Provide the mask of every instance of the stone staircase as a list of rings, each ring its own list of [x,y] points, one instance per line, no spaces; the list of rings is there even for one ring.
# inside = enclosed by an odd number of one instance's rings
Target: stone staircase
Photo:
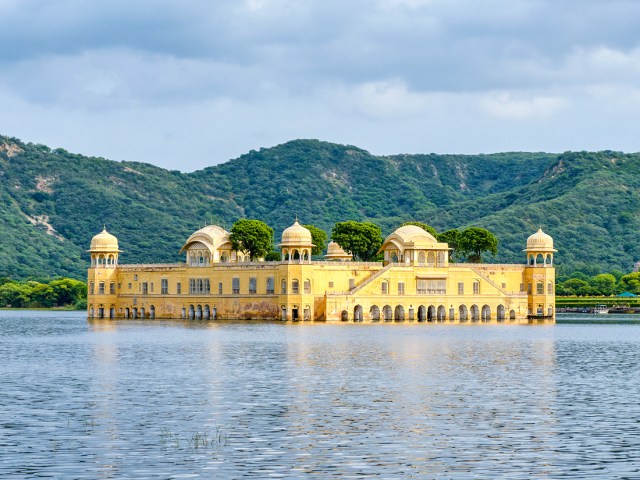
[[[373,281],[380,277],[386,272],[391,269],[394,265],[393,263],[389,263],[380,270],[366,279],[361,283],[356,286],[348,292],[349,295],[353,295],[361,290]]]

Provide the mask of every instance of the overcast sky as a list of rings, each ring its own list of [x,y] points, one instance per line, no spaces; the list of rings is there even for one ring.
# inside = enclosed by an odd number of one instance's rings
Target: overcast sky
[[[618,150],[640,152],[640,0],[89,0],[0,0],[0,134],[88,155],[148,162],[168,168],[190,171],[225,161],[249,151],[299,138],[313,138],[358,146],[376,154],[411,153],[484,153],[506,151]]]

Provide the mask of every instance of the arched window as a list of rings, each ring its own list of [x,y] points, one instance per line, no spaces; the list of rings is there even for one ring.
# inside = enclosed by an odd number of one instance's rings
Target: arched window
[[[98,287],[98,294],[104,294],[105,292],[105,283],[103,282],[99,282]]]
[[[308,279],[307,278],[304,282],[304,293],[307,294],[311,294],[311,281]]]
[[[292,282],[292,294],[299,294],[299,282],[297,279],[293,279]]]
[[[431,266],[435,265],[435,254],[433,251],[429,251],[427,255],[427,264]]]
[[[544,294],[544,285],[542,281],[536,283],[536,292],[539,296],[540,295]]]
[[[285,279],[282,279],[281,284],[281,294],[286,294],[287,292],[287,283]]]
[[[418,263],[421,264],[425,264],[426,262],[426,257],[425,252],[421,251],[418,254]]]
[[[554,286],[552,281],[549,281],[547,287],[547,294],[552,295],[554,292]]]
[[[94,294],[94,283],[95,282],[91,281],[89,287],[89,292],[90,294]]]

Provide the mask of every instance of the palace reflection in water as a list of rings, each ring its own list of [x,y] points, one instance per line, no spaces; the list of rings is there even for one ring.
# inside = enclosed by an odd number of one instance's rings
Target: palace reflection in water
[[[308,324],[204,321],[87,321],[83,315],[61,313],[11,317],[12,312],[0,312],[3,339],[0,375],[4,408],[0,415],[2,449],[1,478],[42,475],[73,478],[198,476],[202,478],[247,478],[319,476],[401,478],[556,478],[573,471],[575,478],[638,477],[640,439],[634,420],[640,412],[635,398],[640,376],[640,325],[481,326],[439,325]]]

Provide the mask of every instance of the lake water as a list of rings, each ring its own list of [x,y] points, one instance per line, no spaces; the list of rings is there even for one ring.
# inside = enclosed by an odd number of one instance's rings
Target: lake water
[[[163,321],[87,321],[83,312],[62,313],[1,311],[0,322],[0,478],[52,477],[57,478],[419,478],[457,479],[640,478],[640,324],[629,317],[619,317],[620,322],[583,323],[581,317],[560,317],[562,324],[548,326],[412,324],[400,325],[347,325]]]

